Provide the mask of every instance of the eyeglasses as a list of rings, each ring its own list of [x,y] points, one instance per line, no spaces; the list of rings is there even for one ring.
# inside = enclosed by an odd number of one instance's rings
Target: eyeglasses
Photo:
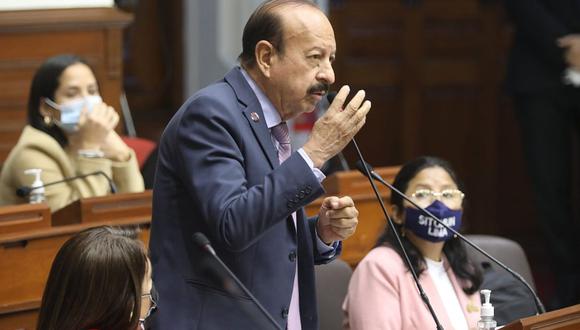
[[[436,192],[429,189],[419,189],[414,192],[411,197],[417,204],[423,207],[427,207],[431,204],[437,199],[439,200],[447,206],[451,208],[460,208],[465,195],[464,193],[457,189],[446,189],[440,192]]]
[[[145,329],[145,323],[148,318],[154,313],[157,308],[157,293],[154,288],[153,286],[151,290],[149,293],[146,293],[141,295],[141,308],[142,312],[146,307],[147,309],[147,313],[146,311],[145,316],[139,319],[139,324],[141,328],[141,329]],[[147,300],[144,302],[145,297]]]

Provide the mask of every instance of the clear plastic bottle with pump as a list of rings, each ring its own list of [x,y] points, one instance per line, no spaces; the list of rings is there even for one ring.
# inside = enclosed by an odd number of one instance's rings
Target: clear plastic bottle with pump
[[[35,177],[34,181],[30,187],[31,189],[29,196],[29,203],[34,204],[41,203],[45,201],[45,190],[43,186],[43,182],[41,181],[41,177],[42,169],[34,168],[32,169],[28,169],[24,171],[25,174],[30,175],[34,175]]]
[[[495,330],[497,326],[497,323],[494,319],[494,308],[490,301],[491,294],[491,290],[484,289],[479,292],[484,296],[484,302],[481,308],[481,316],[478,322],[478,330]]]

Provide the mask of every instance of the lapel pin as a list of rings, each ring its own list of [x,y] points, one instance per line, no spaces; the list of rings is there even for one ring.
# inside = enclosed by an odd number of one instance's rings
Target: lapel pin
[[[251,112],[250,116],[252,120],[252,121],[257,122],[259,122],[260,118],[258,114],[259,113],[253,112]]]

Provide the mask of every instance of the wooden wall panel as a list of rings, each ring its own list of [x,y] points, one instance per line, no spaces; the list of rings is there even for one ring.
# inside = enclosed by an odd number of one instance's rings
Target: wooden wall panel
[[[530,184],[522,154],[521,141],[512,106],[502,89],[508,51],[511,41],[511,30],[500,1],[452,0],[344,0],[332,2],[330,14],[337,40],[336,85],[349,84],[354,88],[364,88],[373,103],[366,125],[356,137],[369,162],[376,166],[397,165],[423,154],[438,156],[450,160],[465,183],[468,202],[465,228],[468,232],[502,235],[518,241],[528,254],[541,294],[549,295],[550,268],[539,230],[533,203]],[[353,149],[348,147],[344,154],[352,164],[356,158]]]
[[[492,67],[505,53],[505,48],[499,48],[493,37],[502,32],[501,15],[498,4],[484,6],[478,1],[465,0],[459,1],[372,1],[337,1],[331,8],[330,16],[335,28],[338,52],[336,67],[337,85],[348,84],[357,89],[365,89],[373,104],[366,126],[356,137],[368,159],[375,166],[397,165],[423,154],[438,156],[450,160],[467,183],[469,199],[476,201],[468,212],[471,229],[480,232],[494,232],[496,225],[487,220],[496,216],[496,198],[488,192],[497,190],[497,137],[496,133],[498,104],[502,72],[500,68]],[[356,159],[353,149],[346,149],[347,158],[352,162]]]
[[[124,86],[134,119],[138,136],[149,138],[156,141],[160,136],[165,126],[184,101],[183,88],[183,78],[185,74],[182,61],[183,51],[183,0],[166,1],[162,0],[139,0],[134,9],[135,13],[135,19],[125,32],[124,71]]]

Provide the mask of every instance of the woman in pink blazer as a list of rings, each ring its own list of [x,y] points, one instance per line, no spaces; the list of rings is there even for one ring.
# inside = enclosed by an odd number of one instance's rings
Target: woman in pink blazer
[[[393,209],[392,216],[412,264],[440,322],[444,329],[477,329],[481,303],[478,290],[482,280],[481,273],[468,258],[463,243],[450,232],[397,195],[392,194],[391,201]],[[343,305],[344,316],[344,329],[361,330],[398,329],[436,329],[435,323],[427,307],[422,300],[393,233],[388,230],[380,238],[377,245],[358,265],[351,279],[347,295]],[[404,165],[395,178],[394,186],[456,230],[460,229],[464,195],[460,188],[460,183],[450,165],[445,161],[432,157],[421,157]]]

